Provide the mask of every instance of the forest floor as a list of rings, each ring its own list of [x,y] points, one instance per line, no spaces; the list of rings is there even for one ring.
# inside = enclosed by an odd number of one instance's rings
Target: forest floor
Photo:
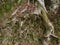
[[[1,5],[0,10],[0,45],[41,45],[42,43],[43,37],[42,39],[43,35],[45,29],[46,31],[46,25],[43,20],[39,15],[33,15],[29,14],[31,10],[33,11],[34,6],[31,4],[29,8],[30,10],[23,13],[20,13],[21,11],[22,10],[28,5],[25,3],[21,5],[22,4],[18,4],[18,6],[15,1],[13,5],[13,2],[10,3],[6,2],[5,5],[1,4],[0,7]],[[49,15],[48,16],[53,25],[55,29],[55,35],[59,37],[59,38],[58,40],[52,37],[51,42],[53,43],[49,45],[58,45],[54,43],[56,43],[56,42],[60,41],[60,39],[59,41],[60,38],[60,10],[59,12],[60,9],[58,9],[57,13],[55,14],[49,11]],[[13,12],[18,8],[20,7],[19,11],[14,15],[12,15],[12,11]],[[54,39],[54,40],[53,41],[53,39]]]

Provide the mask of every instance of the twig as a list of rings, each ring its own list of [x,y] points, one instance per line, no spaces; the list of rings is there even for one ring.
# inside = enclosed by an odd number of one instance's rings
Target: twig
[[[22,13],[26,11],[28,6],[27,6],[19,13]]]
[[[16,14],[19,8],[17,8],[12,14],[12,16]]]

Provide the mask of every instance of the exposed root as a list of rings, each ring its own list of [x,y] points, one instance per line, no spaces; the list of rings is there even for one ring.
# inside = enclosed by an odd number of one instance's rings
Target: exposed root
[[[38,0],[39,4],[40,2],[41,7],[43,7],[47,13],[47,11],[45,5],[44,0]]]

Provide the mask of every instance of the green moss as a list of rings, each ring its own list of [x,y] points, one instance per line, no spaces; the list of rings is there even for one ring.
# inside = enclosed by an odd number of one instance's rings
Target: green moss
[[[11,11],[12,6],[11,5],[10,3],[5,3],[4,8],[5,11],[7,12]]]
[[[25,3],[24,2],[24,0],[21,0],[20,3],[21,4]]]
[[[3,7],[0,7],[0,19],[2,19],[3,15]]]

